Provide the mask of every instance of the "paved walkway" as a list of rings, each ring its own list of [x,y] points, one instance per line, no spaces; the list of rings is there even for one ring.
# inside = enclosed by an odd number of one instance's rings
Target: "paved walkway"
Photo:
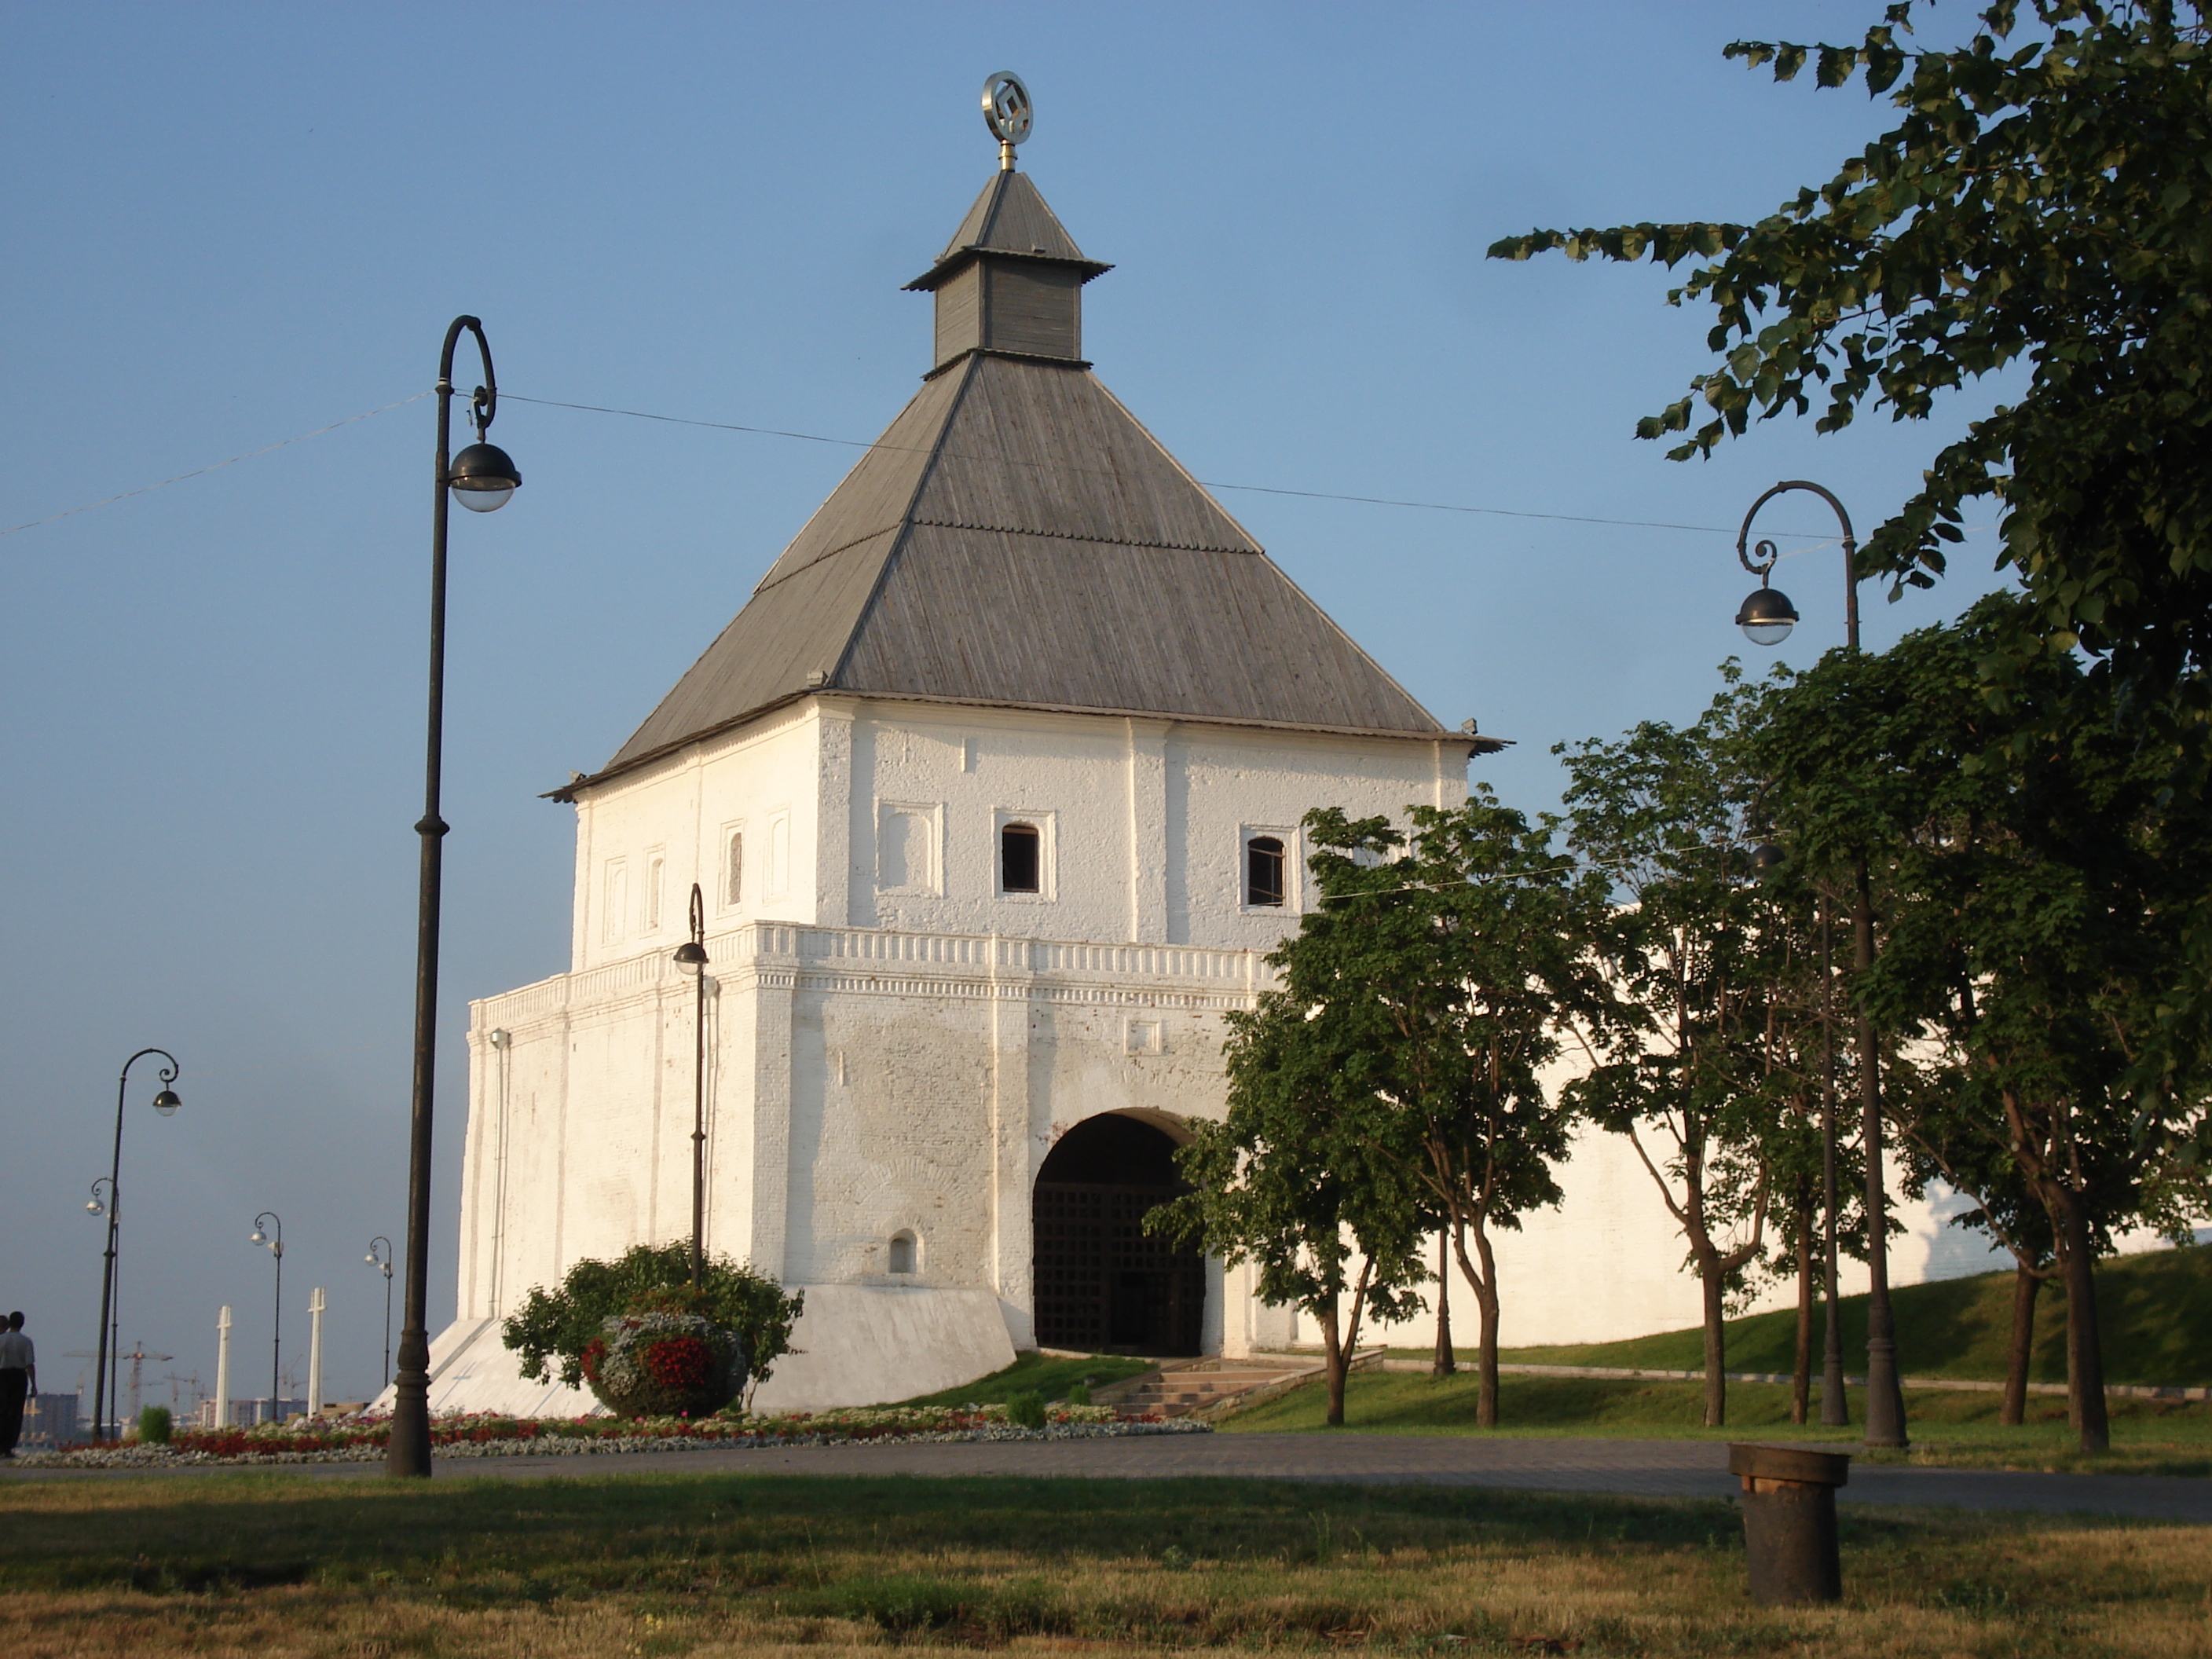
[[[1727,1473],[1727,1445],[1706,1441],[1218,1433],[1049,1442],[866,1444],[786,1449],[437,1460],[440,1475],[530,1478],[648,1474],[787,1474],[809,1475],[1066,1476],[1106,1478],[1266,1478],[1358,1483],[1463,1486],[1642,1496],[1729,1498],[1740,1492],[1740,1483]],[[2212,1480],[2124,1475],[2019,1474],[1857,1465],[1839,1496],[1844,1503],[2093,1514],[2212,1524]],[[325,1465],[315,1473],[377,1474],[379,1466]]]

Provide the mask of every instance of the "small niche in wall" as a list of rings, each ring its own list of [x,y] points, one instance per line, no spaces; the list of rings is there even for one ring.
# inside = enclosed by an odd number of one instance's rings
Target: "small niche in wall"
[[[616,944],[624,937],[628,895],[627,860],[617,858],[607,861],[605,870],[600,927],[602,943]]]
[[[934,896],[939,894],[938,847],[939,830],[939,808],[934,804],[881,802],[878,812],[877,885],[879,891],[892,894]]]
[[[1130,1018],[1125,1023],[1125,1052],[1130,1054],[1159,1054],[1164,1052],[1164,1023],[1158,1018]]]
[[[894,1275],[915,1275],[920,1272],[921,1252],[918,1237],[912,1231],[902,1230],[893,1235],[889,1242],[888,1271]]]
[[[742,824],[732,824],[723,827],[720,853],[720,902],[724,908],[733,908],[741,904],[744,874],[744,835]]]

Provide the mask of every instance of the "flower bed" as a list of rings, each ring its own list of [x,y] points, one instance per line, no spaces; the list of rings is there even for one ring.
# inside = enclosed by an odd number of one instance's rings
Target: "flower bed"
[[[1182,1419],[1122,1416],[1109,1407],[1049,1406],[1045,1427],[1027,1429],[1009,1424],[1003,1405],[972,1407],[884,1407],[843,1408],[820,1413],[623,1419],[604,1415],[559,1420],[460,1413],[432,1419],[432,1441],[439,1456],[569,1455],[605,1453],[813,1446],[891,1441],[1032,1440],[1203,1431],[1211,1426]],[[64,1451],[19,1453],[17,1462],[28,1465],[111,1467],[375,1462],[382,1457],[390,1431],[388,1418],[363,1416],[216,1430],[179,1430],[167,1447],[112,1442]]]

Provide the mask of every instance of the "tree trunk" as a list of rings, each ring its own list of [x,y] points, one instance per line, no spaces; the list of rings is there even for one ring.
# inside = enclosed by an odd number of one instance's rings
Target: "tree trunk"
[[[1316,1316],[1322,1333],[1328,1401],[1325,1422],[1329,1426],[1342,1426],[1344,1421],[1346,1386],[1348,1358],[1343,1347],[1338,1315],[1338,1298],[1331,1297]]]
[[[1792,1386],[1791,1422],[1801,1425],[1808,1422],[1812,1358],[1814,1254],[1812,1237],[1813,1220],[1812,1185],[1809,1176],[1799,1176],[1796,1187],[1796,1267],[1797,1284],[1797,1315]]]
[[[2027,1395],[2033,1352],[2038,1298],[2043,1277],[2023,1261],[2016,1265],[2007,1370],[2000,1419],[2002,1425],[2018,1426],[2024,1423]]]
[[[1449,1288],[1450,1270],[1449,1229],[1439,1231],[1436,1346],[1431,1376],[1440,1378],[1453,1375],[1456,1370],[1450,1327],[1449,1300]]]
[[[1481,1279],[1474,1285],[1479,1312],[1479,1371],[1478,1427],[1497,1427],[1498,1421],[1498,1299],[1492,1251],[1480,1215],[1474,1222],[1474,1240],[1483,1268]]]
[[[1724,1426],[1726,1391],[1725,1359],[1725,1279],[1717,1253],[1708,1249],[1698,1252],[1699,1273],[1703,1292],[1705,1380],[1704,1426]]]
[[[2110,1439],[2097,1313],[2094,1262],[2087,1224],[2077,1194],[2052,1183],[2059,1255],[2066,1295],[2069,1422],[2076,1432],[2081,1451],[2100,1454],[2109,1449]]]

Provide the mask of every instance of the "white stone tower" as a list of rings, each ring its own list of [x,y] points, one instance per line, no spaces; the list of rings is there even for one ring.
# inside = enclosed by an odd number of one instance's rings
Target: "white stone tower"
[[[1290,1334],[1286,1316],[1254,1304],[1239,1276],[1141,1237],[1134,1219],[1174,1182],[1168,1158],[1184,1121],[1221,1113],[1220,1014],[1247,1003],[1304,902],[1300,817],[1322,804],[1364,815],[1462,800],[1468,755],[1497,745],[1443,727],[1322,613],[1094,376],[1080,352],[1083,289],[1109,267],[1085,257],[1009,155],[917,289],[935,297],[934,362],[915,398],[775,562],[746,605],[603,769],[555,792],[578,819],[569,971],[474,1006],[458,1322],[434,1348],[433,1407],[576,1410],[577,1398],[520,1382],[495,1320],[580,1259],[689,1235],[694,994],[672,963],[696,881],[708,913],[708,1243],[808,1292],[807,1314],[762,1404],[866,1403],[958,1384],[1034,1346],[1231,1354]]]

